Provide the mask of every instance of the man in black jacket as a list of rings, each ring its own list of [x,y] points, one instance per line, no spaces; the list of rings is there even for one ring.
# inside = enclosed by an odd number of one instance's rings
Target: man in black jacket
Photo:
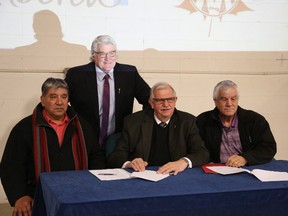
[[[41,103],[38,104],[31,115],[23,119],[15,125],[10,134],[4,151],[0,166],[1,176],[1,180],[9,202],[14,208],[14,215],[31,215],[33,200],[36,186],[41,172],[63,171],[70,170],[77,170],[98,169],[105,168],[105,156],[104,152],[100,147],[91,127],[87,122],[76,114],[72,107],[68,106],[68,86],[64,80],[56,78],[48,78],[42,85]]]
[[[269,124],[263,116],[253,111],[244,109],[238,106],[239,94],[236,84],[228,79],[220,82],[214,87],[213,98],[216,108],[201,114],[197,117],[197,124],[201,135],[210,154],[210,161],[217,163],[224,163],[229,166],[238,167],[249,165],[263,164],[271,161],[276,153],[276,143],[270,128]]]

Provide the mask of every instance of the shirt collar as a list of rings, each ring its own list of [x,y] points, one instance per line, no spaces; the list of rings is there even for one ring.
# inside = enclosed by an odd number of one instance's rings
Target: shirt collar
[[[162,121],[157,118],[155,114],[154,113],[154,118],[157,124],[160,124]],[[170,121],[170,119],[165,122],[167,125],[168,125]]]
[[[114,70],[115,69],[111,69],[108,73],[106,73],[98,67],[95,65],[96,69],[96,72],[98,80],[101,81],[103,80],[105,75],[108,74],[109,74],[110,77],[113,81],[114,77],[114,72],[113,74]]]
[[[232,121],[231,126],[228,128],[236,128],[238,124],[238,116],[236,112],[235,114]],[[229,127],[225,127],[221,121],[221,118],[220,121],[222,125],[223,128],[227,128]]]
[[[42,113],[45,119],[49,124],[54,123],[52,124],[56,124],[47,114],[44,108],[42,112]],[[65,116],[62,122],[62,124],[67,123],[69,120],[69,118],[67,114],[65,114]]]

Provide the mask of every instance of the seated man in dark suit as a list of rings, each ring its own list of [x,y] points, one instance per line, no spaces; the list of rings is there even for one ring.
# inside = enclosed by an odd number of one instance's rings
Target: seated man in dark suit
[[[200,166],[208,162],[209,158],[208,152],[198,132],[196,121],[196,117],[188,113],[177,110],[175,107],[177,99],[175,90],[167,83],[160,82],[154,85],[151,90],[149,102],[152,109],[143,110],[130,115],[125,118],[122,133],[114,150],[110,155],[108,159],[108,167],[115,167],[131,168],[136,171],[144,171],[147,166],[160,166],[157,172],[165,174],[170,173],[175,174],[193,166]]]

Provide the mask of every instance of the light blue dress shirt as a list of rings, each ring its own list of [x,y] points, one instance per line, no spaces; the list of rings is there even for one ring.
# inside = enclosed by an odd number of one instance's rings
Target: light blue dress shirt
[[[110,94],[109,119],[107,135],[109,136],[110,135],[115,132],[115,90],[114,77],[113,68],[112,70],[108,72],[109,76],[110,76],[109,80]],[[100,122],[100,128],[101,126],[102,118],[103,106],[102,101],[103,93],[104,77],[106,74],[106,73],[96,66],[96,74],[98,93],[99,112]]]

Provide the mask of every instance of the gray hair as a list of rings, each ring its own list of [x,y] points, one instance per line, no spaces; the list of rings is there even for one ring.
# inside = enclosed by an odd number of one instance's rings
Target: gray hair
[[[52,88],[54,89],[63,88],[67,90],[69,93],[69,88],[67,84],[64,79],[49,77],[51,78],[45,79],[47,80],[43,83],[41,88],[42,96],[45,96],[50,89]]]
[[[99,35],[101,36],[97,36],[93,41],[91,45],[91,53],[90,60],[93,61],[93,57],[97,51],[98,44],[99,45],[103,44],[106,45],[110,45],[110,44],[114,46],[116,51],[117,51],[117,45],[113,38],[111,36],[107,35]]]
[[[158,90],[169,89],[173,90],[172,91],[173,97],[176,97],[176,92],[173,87],[169,84],[165,82],[159,82],[155,84],[154,84],[150,91],[150,99],[153,99],[154,97],[154,92]]]
[[[213,100],[217,100],[219,96],[219,92],[223,90],[228,91],[231,89],[236,89],[237,91],[237,95],[239,99],[239,93],[237,84],[230,80],[224,80],[220,82],[214,87],[213,96]]]

